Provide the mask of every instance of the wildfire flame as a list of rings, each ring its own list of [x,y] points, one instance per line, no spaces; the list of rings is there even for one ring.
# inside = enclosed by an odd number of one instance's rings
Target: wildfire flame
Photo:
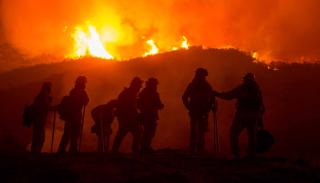
[[[75,28],[75,31],[72,36],[74,40],[74,53],[69,57],[73,58],[77,58],[89,55],[95,57],[107,59],[113,59],[113,56],[106,50],[102,41],[95,27],[89,24],[87,28],[88,29],[87,33],[80,25]]]
[[[182,39],[181,48],[186,49],[190,48],[189,47],[189,44],[187,38],[184,36],[182,36]]]
[[[253,52],[251,56],[253,57],[251,58],[255,58],[253,59],[258,60],[259,55],[258,54],[257,52]]]
[[[88,23],[84,26],[76,26],[71,36],[74,42],[73,45],[73,49],[72,53],[67,57],[72,58],[78,58],[86,56],[90,56],[95,57],[106,59],[114,59],[113,55],[117,55],[118,58],[126,58],[120,54],[124,51],[117,49],[117,46],[122,45],[122,41],[126,41],[126,39],[119,39],[119,35],[117,33],[124,33],[119,29],[114,28],[108,29],[97,29],[93,24]],[[144,57],[151,55],[159,54],[160,50],[159,45],[151,38],[145,42],[146,46],[145,51],[140,52],[137,56],[141,55]],[[182,35],[181,42],[172,47],[172,50],[185,49],[189,49],[189,43],[187,37]],[[164,45],[162,41],[161,48],[162,51],[170,51],[170,44],[174,44],[174,42],[166,42]],[[105,45],[108,45],[108,48],[112,49],[113,52],[111,53],[106,49]],[[133,49],[139,49],[137,48],[133,47]],[[114,30],[113,32],[109,30]]]
[[[159,53],[159,49],[156,45],[154,41],[155,40],[150,39],[145,42],[150,46],[150,50],[146,52],[145,52],[143,56],[153,55]]]

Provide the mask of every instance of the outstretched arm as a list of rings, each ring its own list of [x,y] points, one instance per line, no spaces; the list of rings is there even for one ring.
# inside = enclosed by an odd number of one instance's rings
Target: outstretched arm
[[[222,92],[220,93],[216,92],[216,96],[222,99],[229,100],[231,100],[239,97],[241,90],[240,86],[238,87],[237,87],[231,90],[226,92]]]

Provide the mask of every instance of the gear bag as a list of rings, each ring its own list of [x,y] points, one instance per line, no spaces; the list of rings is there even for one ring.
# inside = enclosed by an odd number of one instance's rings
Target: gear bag
[[[259,129],[256,135],[256,152],[261,154],[262,153],[268,152],[269,150],[275,142],[273,135],[268,131],[264,129],[261,129],[260,131]]]
[[[57,111],[59,115],[60,119],[66,121],[70,115],[71,111],[71,101],[70,96],[64,96],[61,101],[59,105],[57,107]]]

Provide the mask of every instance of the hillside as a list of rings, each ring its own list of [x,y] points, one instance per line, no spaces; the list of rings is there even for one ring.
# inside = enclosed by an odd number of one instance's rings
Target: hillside
[[[154,143],[156,148],[171,148],[186,149],[188,141],[189,126],[187,112],[182,105],[181,96],[187,85],[191,80],[197,67],[206,67],[209,72],[208,80],[216,90],[221,91],[229,90],[241,83],[243,75],[247,72],[254,72],[263,92],[266,108],[265,122],[266,126],[275,136],[277,143],[269,154],[283,155],[295,157],[316,158],[320,152],[320,145],[318,131],[320,127],[320,110],[318,106],[320,102],[320,64],[277,64],[275,70],[264,64],[253,62],[253,58],[245,53],[232,49],[225,50],[193,48],[189,50],[183,50],[122,62],[111,62],[98,59],[89,58],[73,61],[64,61],[60,63],[47,64],[23,68],[0,74],[0,92],[1,96],[0,125],[0,137],[1,147],[10,151],[27,146],[31,138],[31,130],[22,127],[21,116],[24,105],[31,102],[38,91],[43,81],[49,80],[53,82],[53,95],[55,104],[59,103],[62,97],[67,94],[72,87],[75,79],[79,75],[86,75],[88,79],[87,91],[90,97],[90,102],[87,110],[90,111],[96,105],[104,103],[118,95],[124,87],[128,85],[132,77],[139,76],[145,80],[149,77],[157,77],[160,83],[159,88],[160,95],[165,105],[165,109],[161,111],[157,134]],[[228,133],[235,109],[233,102],[219,100],[219,109],[218,114],[222,151],[222,155],[229,154]],[[84,151],[94,151],[96,144],[95,136],[89,132],[92,122],[89,112],[87,112],[84,133]],[[64,123],[58,120],[57,133],[55,144],[57,146]],[[47,140],[51,135],[51,128],[52,124],[50,119],[47,126]],[[207,136],[208,141],[207,149],[212,150],[211,140],[212,136],[209,132]],[[50,143],[49,139],[45,145],[45,151],[48,151]],[[122,147],[122,151],[128,151],[128,143]],[[115,132],[117,127],[117,121],[113,125]],[[127,137],[126,142],[130,142]]]

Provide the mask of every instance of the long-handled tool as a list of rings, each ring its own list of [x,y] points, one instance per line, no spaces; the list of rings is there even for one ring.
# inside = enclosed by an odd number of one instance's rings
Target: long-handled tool
[[[99,117],[100,121],[100,135],[99,133],[100,137],[101,147],[103,149],[101,149],[104,154],[105,150],[105,142],[104,129],[104,125],[103,116],[104,115],[100,114],[100,119]]]
[[[213,147],[214,153],[218,153],[220,149],[219,140],[218,124],[217,113],[217,102],[215,99],[214,106],[215,104],[215,109],[213,111]]]
[[[56,111],[54,111],[53,114],[53,121],[52,132],[51,147],[51,153],[53,153],[54,139],[55,134],[55,130],[56,116]]]
[[[83,133],[84,122],[85,116],[86,106],[84,106],[83,109],[81,123],[80,132],[80,136],[79,143],[78,152],[82,151],[81,150],[81,146]]]
[[[109,151],[110,143],[111,129],[112,128],[107,129],[109,130],[107,135],[106,136],[105,143],[106,141],[105,150],[107,153]]]

